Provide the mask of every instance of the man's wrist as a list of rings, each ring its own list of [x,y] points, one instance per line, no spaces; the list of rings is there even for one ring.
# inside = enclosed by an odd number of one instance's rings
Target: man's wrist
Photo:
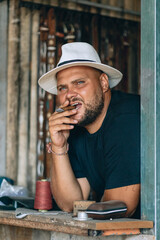
[[[53,153],[55,155],[66,155],[68,152],[69,148],[69,144],[67,142],[67,145],[61,148],[55,147],[52,143],[48,143],[46,146],[48,154],[49,153]]]

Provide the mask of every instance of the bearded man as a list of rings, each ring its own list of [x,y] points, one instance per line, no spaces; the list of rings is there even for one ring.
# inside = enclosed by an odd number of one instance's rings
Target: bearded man
[[[139,204],[140,190],[140,102],[138,95],[129,94],[111,90],[115,86],[120,82],[122,75],[118,70],[101,63],[100,59],[96,51],[90,44],[82,42],[75,42],[66,44],[62,46],[62,55],[57,67],[42,76],[39,81],[40,86],[45,90],[53,94],[57,94],[57,104],[59,108],[52,115],[49,120],[49,128],[51,140],[52,163],[51,174],[51,189],[55,200],[61,209],[69,212],[73,210],[73,202],[76,200],[87,200],[89,196],[91,189],[94,190],[97,196],[97,201],[121,200],[127,205],[127,211],[126,216],[132,216],[137,217],[137,213],[136,209]],[[63,111],[66,106],[74,106],[74,109]]]

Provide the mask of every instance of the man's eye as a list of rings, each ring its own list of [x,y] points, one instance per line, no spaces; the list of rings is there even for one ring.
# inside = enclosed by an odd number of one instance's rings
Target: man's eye
[[[67,90],[66,89],[66,87],[59,87],[58,90],[59,92]]]
[[[82,81],[78,81],[77,84],[79,85],[84,83],[84,81],[80,80]]]

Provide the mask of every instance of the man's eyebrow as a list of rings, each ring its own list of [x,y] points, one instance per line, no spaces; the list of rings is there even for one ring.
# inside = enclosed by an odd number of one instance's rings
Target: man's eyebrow
[[[73,83],[74,83],[81,80],[85,80],[87,78],[85,77],[80,77],[82,78],[78,78],[70,82]]]
[[[58,87],[56,88],[62,87],[66,87],[68,85],[64,84],[60,84],[56,86]]]
[[[71,84],[73,84],[77,82],[77,81],[84,80],[87,78],[85,77],[81,77],[79,78],[78,78],[74,80],[71,81]],[[56,88],[62,87],[66,87],[68,85],[66,84],[60,84],[56,86],[58,87]]]

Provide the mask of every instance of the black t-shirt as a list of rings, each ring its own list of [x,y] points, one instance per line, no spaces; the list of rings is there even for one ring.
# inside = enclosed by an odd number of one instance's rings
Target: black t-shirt
[[[97,193],[99,199],[101,199],[105,189],[111,189],[140,183],[140,99],[138,95],[128,94],[117,91],[112,91],[111,100],[106,116],[100,129],[92,135],[84,128],[80,127],[76,127],[71,132],[69,139],[70,148],[69,155],[72,167],[76,178],[81,178],[86,177],[88,180],[92,189]]]

